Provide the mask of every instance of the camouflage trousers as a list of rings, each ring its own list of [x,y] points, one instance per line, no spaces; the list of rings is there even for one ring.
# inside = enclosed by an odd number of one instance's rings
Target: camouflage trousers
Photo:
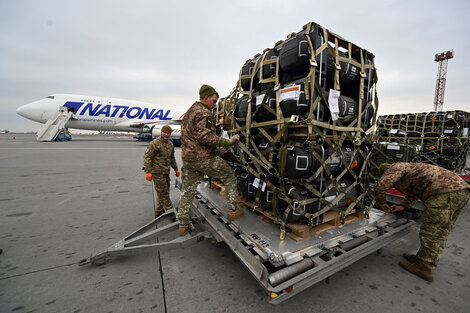
[[[232,170],[228,164],[224,160],[219,157],[215,157],[206,160],[191,162],[187,162],[183,161],[182,178],[183,188],[179,202],[177,218],[180,222],[180,224],[188,224],[190,217],[190,208],[198,184],[204,177],[204,175],[219,179],[225,186],[228,205],[230,209],[235,209],[238,196],[238,192],[236,184],[236,180]]]
[[[419,234],[421,246],[417,254],[417,258],[430,268],[434,268],[438,263],[441,257],[449,235],[455,225],[459,215],[469,200],[470,196],[470,192],[466,189],[457,191],[440,194],[432,196],[425,201],[425,207],[423,219]]]
[[[169,174],[153,174],[153,182],[157,195],[157,205],[156,203],[155,213],[158,214],[165,212],[168,210],[173,208],[173,205],[170,199],[169,195],[170,185],[170,181]]]

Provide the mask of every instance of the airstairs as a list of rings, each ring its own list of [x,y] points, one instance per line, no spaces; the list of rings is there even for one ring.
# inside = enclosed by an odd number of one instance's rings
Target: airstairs
[[[58,134],[64,129],[66,124],[73,114],[73,112],[69,112],[66,107],[60,107],[59,109],[52,118],[48,120],[45,124],[43,124],[37,133],[37,141],[54,141]]]

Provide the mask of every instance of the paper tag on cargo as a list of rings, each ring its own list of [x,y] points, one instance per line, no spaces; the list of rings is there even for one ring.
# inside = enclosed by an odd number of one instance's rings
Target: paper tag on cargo
[[[264,193],[266,187],[266,183],[264,181],[261,189]]]
[[[265,94],[261,94],[263,95],[256,96],[256,106],[257,106],[261,105],[263,100],[265,96]]]
[[[387,145],[387,149],[390,150],[400,150],[400,146],[396,145]]]
[[[328,104],[329,102],[329,107],[332,117],[333,120],[337,120],[339,117],[339,110],[338,99],[340,95],[340,91],[330,89],[329,93]]]
[[[341,162],[341,160],[339,156],[334,156],[329,163],[330,164],[336,164]]]
[[[260,187],[259,186],[260,180],[259,178],[255,178],[253,182],[253,186],[256,188]]]
[[[294,86],[288,87],[280,90],[280,92],[279,101],[288,100],[294,100],[298,101],[298,100],[300,96],[300,85],[296,85]]]
[[[463,131],[463,135],[464,137],[468,137],[469,132],[469,128],[464,128]]]
[[[335,198],[336,200],[336,195],[331,195],[333,196],[329,196],[325,197],[325,200],[329,202],[332,202]]]

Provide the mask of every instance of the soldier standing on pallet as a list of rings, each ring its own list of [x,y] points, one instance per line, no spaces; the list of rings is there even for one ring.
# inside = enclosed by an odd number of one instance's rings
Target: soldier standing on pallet
[[[172,130],[170,126],[166,125],[161,128],[161,136],[152,141],[147,148],[144,155],[143,169],[146,173],[146,179],[149,181],[153,181],[157,196],[157,202],[155,210],[155,218],[174,207],[169,199],[170,180],[169,176],[170,166],[175,170],[175,176],[178,177],[180,176],[174,154],[174,148],[173,143],[169,140]]]
[[[379,165],[379,173],[383,175],[375,187],[376,200],[385,212],[396,212],[412,207],[417,200],[422,200],[425,206],[423,220],[419,234],[421,245],[416,255],[404,253],[404,258],[410,262],[402,261],[398,263],[406,270],[428,281],[433,281],[432,269],[436,267],[445,247],[448,236],[454,227],[458,217],[470,198],[469,185],[456,174],[448,170],[434,165],[419,163],[407,163],[399,162],[392,165],[386,163]],[[399,206],[395,205],[389,206],[386,202],[386,192],[393,187],[407,196]]]
[[[227,147],[240,139],[238,135],[232,136],[230,140],[216,136],[215,118],[212,111],[217,103],[219,96],[213,87],[203,84],[199,91],[200,101],[195,102],[186,113],[182,121],[181,129],[183,172],[182,180],[183,184],[183,188],[179,204],[177,218],[179,221],[179,235],[183,236],[187,234],[190,215],[190,208],[198,183],[203,179],[204,175],[220,179],[226,188],[229,209],[228,214],[228,220],[234,220],[242,216],[244,212],[236,208],[238,194],[235,177],[231,168],[226,162],[216,155],[216,148],[222,146]]]

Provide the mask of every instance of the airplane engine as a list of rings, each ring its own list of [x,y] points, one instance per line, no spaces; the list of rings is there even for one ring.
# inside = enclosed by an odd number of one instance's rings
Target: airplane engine
[[[152,132],[152,128],[154,128],[148,125],[144,125],[142,128],[141,132],[144,133],[150,133]]]
[[[170,139],[176,147],[181,145],[181,126],[179,125],[169,125],[172,129],[172,133]],[[151,136],[152,138],[156,138],[161,136],[161,130],[164,125],[152,125],[151,128]],[[147,127],[150,125],[147,125],[143,127]]]
[[[141,130],[139,134],[137,136],[139,140],[148,141],[152,140],[152,136],[153,126],[145,125],[144,125]]]
[[[180,140],[181,138],[181,129],[179,125],[170,125],[170,126],[172,129],[172,133],[170,139],[176,139]],[[152,125],[151,128],[152,137],[155,138],[161,136],[161,130],[164,125]]]

